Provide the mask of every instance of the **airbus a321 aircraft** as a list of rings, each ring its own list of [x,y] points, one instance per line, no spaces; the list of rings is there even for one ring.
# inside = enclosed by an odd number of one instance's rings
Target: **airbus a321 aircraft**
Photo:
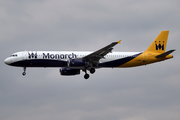
[[[9,57],[4,60],[4,62],[8,65],[20,67],[23,67],[24,73],[23,71],[22,75],[26,75],[26,67],[56,67],[60,68],[60,74],[65,76],[76,75],[80,74],[81,69],[85,73],[84,78],[87,79],[89,78],[89,74],[87,72],[88,70],[91,74],[95,73],[95,69],[100,68],[119,68],[132,67],[150,64],[153,63],[158,62],[169,59],[174,57],[173,56],[169,54],[176,50],[170,50],[166,52],[165,52],[168,36],[169,31],[162,31],[153,42],[149,47],[148,49],[143,52],[112,52],[114,46],[121,42],[121,40],[117,42],[113,42],[110,44],[94,52],[76,51],[27,51],[17,52],[13,54]]]

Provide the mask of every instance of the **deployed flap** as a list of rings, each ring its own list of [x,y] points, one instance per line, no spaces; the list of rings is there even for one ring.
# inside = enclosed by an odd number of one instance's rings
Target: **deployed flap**
[[[176,50],[170,50],[166,52],[156,56],[154,57],[159,58],[165,57],[171,53],[175,51]]]
[[[105,47],[90,54],[82,58],[82,59],[86,61],[91,62],[94,64],[97,64],[101,58],[105,58],[103,57],[110,52],[112,52],[114,46],[119,43],[120,45],[121,40],[117,41],[119,42],[113,42]]]

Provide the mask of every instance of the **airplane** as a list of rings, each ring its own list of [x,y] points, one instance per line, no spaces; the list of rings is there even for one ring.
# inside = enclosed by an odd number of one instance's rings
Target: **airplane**
[[[133,67],[145,65],[157,62],[163,61],[174,57],[170,54],[175,51],[175,49],[165,52],[169,31],[161,31],[161,32],[148,48],[143,52],[113,52],[113,47],[119,43],[120,45],[121,40],[112,43],[94,52],[82,51],[23,51],[14,53],[9,57],[4,60],[4,63],[11,66],[22,67],[23,67],[23,71],[22,75],[25,76],[26,74],[26,67],[57,67],[61,68],[59,70],[60,74],[66,76],[79,75],[81,70],[85,73],[84,78],[87,79],[89,78],[89,74],[87,72],[88,70],[91,74],[95,73],[96,69],[101,68],[120,68]]]

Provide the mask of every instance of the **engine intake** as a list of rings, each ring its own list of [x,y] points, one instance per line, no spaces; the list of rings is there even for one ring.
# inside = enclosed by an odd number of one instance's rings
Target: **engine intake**
[[[60,69],[60,74],[63,75],[67,76],[72,75],[76,75],[80,74],[80,69],[76,69],[66,68],[64,67]]]

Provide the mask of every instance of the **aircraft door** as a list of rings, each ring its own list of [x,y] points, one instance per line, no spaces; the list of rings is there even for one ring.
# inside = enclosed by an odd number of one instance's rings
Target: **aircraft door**
[[[143,62],[146,62],[148,59],[147,53],[143,53]]]
[[[22,59],[25,60],[27,59],[27,51],[23,51],[22,54]]]

